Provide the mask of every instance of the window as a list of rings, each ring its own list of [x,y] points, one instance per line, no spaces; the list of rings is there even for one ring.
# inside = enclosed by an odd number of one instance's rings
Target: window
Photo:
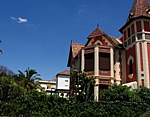
[[[141,32],[142,31],[141,22],[142,21],[138,21],[136,22],[137,32]]]
[[[124,42],[124,46],[127,47],[127,42],[128,41]]]
[[[138,40],[141,40],[142,38],[142,34],[140,33],[141,34],[137,34]]]
[[[132,35],[135,34],[134,23],[133,25],[132,23],[131,28]]]
[[[132,44],[131,43],[131,39],[128,40],[128,45]]]
[[[94,54],[92,53],[88,54],[85,54],[85,70],[86,72],[91,71],[95,70],[94,69]]]
[[[131,35],[131,31],[129,27],[128,30],[128,39]]]
[[[124,40],[126,40],[127,36],[126,37],[126,32],[125,30],[123,34],[124,36]]]
[[[65,82],[68,82],[68,80],[65,80]]]
[[[129,62],[129,74],[133,74],[133,61],[131,59]]]
[[[149,21],[144,21],[144,30],[146,31],[150,31],[150,25]]]
[[[145,39],[150,39],[150,34],[145,34]]]
[[[132,37],[132,42],[135,42],[135,36]]]
[[[100,70],[109,71],[110,69],[110,54],[108,53],[99,53],[99,68]]]

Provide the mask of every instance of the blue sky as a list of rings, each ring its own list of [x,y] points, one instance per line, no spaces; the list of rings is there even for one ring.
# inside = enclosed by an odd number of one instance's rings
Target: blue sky
[[[3,53],[0,57],[0,64],[7,67],[16,73],[19,69],[23,71],[29,67],[30,68],[35,69],[40,73],[43,80],[50,80],[59,72],[70,68],[67,68],[67,63],[69,52],[70,44],[71,40],[74,42],[85,44],[87,40],[87,36],[96,28],[97,23],[99,23],[99,28],[108,34],[118,38],[121,35],[118,30],[126,21],[128,14],[133,3],[133,0],[71,0],[0,0],[0,39],[2,42],[0,45],[0,49],[2,49]]]

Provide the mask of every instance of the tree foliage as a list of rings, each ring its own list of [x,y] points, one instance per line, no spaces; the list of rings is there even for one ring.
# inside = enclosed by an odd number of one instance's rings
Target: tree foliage
[[[94,92],[95,79],[96,78],[91,76],[90,78],[86,73],[83,72],[73,71],[71,75],[71,80],[72,80],[71,82],[73,86],[73,91],[71,96],[77,100],[78,101],[84,101],[93,100],[94,98],[94,94],[93,96]]]
[[[18,79],[16,81],[16,76],[12,77],[7,75],[1,72],[0,77],[0,116],[6,116],[27,117],[81,117],[133,117],[137,117],[141,115],[145,112],[149,110],[150,110],[150,105],[149,101],[150,93],[150,89],[144,88],[146,87],[140,87],[142,88],[136,90],[132,90],[129,88],[125,86],[120,86],[114,85],[109,88],[109,89],[104,91],[101,95],[101,100],[98,102],[91,101],[87,100],[88,96],[81,99],[85,99],[83,101],[79,100],[74,101],[48,95],[44,92],[37,92],[36,88],[29,88],[19,84],[20,83]],[[94,82],[88,81],[90,80],[88,79],[84,79],[86,78],[86,74],[75,74],[81,79],[83,80],[76,82],[83,86],[80,87],[84,92],[89,93],[87,92],[91,90],[86,87],[90,86],[91,85],[86,85],[90,82],[92,86]],[[28,76],[22,74],[23,78],[23,79],[27,77]],[[83,96],[81,95],[77,95],[81,97]],[[34,76],[32,75],[27,75],[30,76]],[[79,98],[80,100],[80,97],[76,97]]]
[[[30,89],[37,88],[38,85],[34,82],[37,80],[40,80],[39,76],[41,75],[37,73],[36,70],[31,69],[27,68],[29,69],[25,70],[25,74],[21,71],[20,70],[18,71],[19,73],[16,78],[15,80],[19,83],[17,84],[19,84],[25,88]]]

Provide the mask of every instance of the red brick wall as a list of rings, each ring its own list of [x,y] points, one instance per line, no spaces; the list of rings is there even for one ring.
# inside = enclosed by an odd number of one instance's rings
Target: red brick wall
[[[131,82],[136,81],[136,59],[135,52],[136,54],[135,49],[135,44],[133,47],[128,49],[126,52],[126,81],[127,83]],[[133,67],[133,77],[131,80],[128,76],[129,74],[129,70],[128,59],[130,55],[134,58]]]

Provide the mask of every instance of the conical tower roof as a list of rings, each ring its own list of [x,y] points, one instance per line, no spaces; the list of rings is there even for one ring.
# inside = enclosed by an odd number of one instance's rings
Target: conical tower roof
[[[128,17],[128,20],[127,21],[131,20],[130,19],[142,16],[150,17],[150,12],[149,11],[150,5],[148,1],[149,0],[134,0],[134,2]]]
[[[125,27],[129,25],[128,24],[132,22],[134,19],[142,17],[146,18],[150,18],[150,5],[148,1],[149,0],[134,0],[134,2],[129,14],[126,24],[120,29],[120,32],[122,32]]]

